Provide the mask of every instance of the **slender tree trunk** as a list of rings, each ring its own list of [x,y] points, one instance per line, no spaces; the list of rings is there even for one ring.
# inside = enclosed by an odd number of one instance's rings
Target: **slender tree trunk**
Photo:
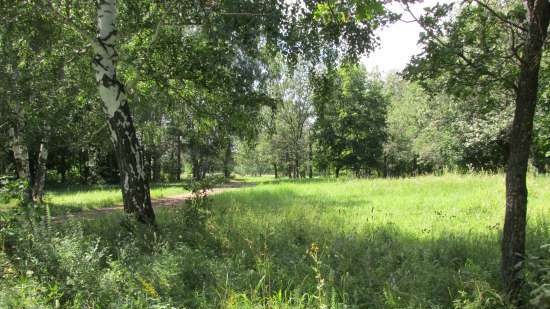
[[[144,152],[145,167],[144,165],[145,171],[145,178],[146,178],[148,182],[152,182],[152,158],[151,151],[146,148],[145,148],[143,154]]]
[[[200,165],[200,180],[201,180],[205,179],[206,175],[207,172],[209,168],[207,163],[203,161]]]
[[[48,147],[49,133],[50,131],[48,126],[45,126],[44,130],[44,135],[40,144],[38,158],[34,177],[32,195],[33,193],[33,200],[36,201],[43,202],[44,190],[46,175],[47,170],[46,165],[48,158]]]
[[[194,180],[200,180],[200,163],[196,149],[192,146],[191,147],[191,157],[192,171],[192,175]]]
[[[278,167],[276,163],[273,164],[275,177],[277,180],[278,176]]]
[[[308,175],[310,179],[313,177],[313,158],[312,145],[311,140],[308,144],[308,157],[309,161],[308,166]]]
[[[90,179],[90,154],[89,149],[85,147],[80,151],[79,156],[79,166],[80,182],[83,184],[88,184]]]
[[[18,103],[15,109],[16,123],[14,127],[10,128],[9,132],[11,143],[11,148],[14,156],[16,171],[18,178],[27,182],[23,197],[25,203],[32,201],[31,180],[31,176],[29,162],[29,155],[28,148],[23,138],[24,122],[24,111],[20,102]]]
[[[66,174],[67,170],[65,166],[64,165],[60,168],[62,169],[59,171],[61,178],[61,182],[62,184],[66,184],[67,183],[67,179]],[[64,160],[62,160],[62,164],[65,164]]]
[[[289,179],[290,178],[292,178],[292,164],[291,166],[290,162],[288,162],[288,167],[287,171]]]
[[[200,162],[199,164],[198,160],[194,160],[192,165],[193,173],[193,179],[196,180],[200,180],[201,176],[200,167]]]
[[[335,177],[338,178],[339,178],[340,171],[340,167],[336,167],[335,170]]]
[[[175,135],[177,136],[173,136],[172,144],[172,148],[170,152],[170,156],[169,173],[169,180],[173,182],[175,181],[179,181],[181,172],[181,161],[180,146],[179,135]]]
[[[232,145],[231,146],[231,141],[229,140],[227,145],[224,157],[224,163],[223,161],[224,167],[223,165],[224,177],[229,179],[231,172],[230,166],[232,158],[232,153],[231,149]]]
[[[161,182],[161,155],[157,149],[155,149],[154,151],[153,149],[152,160],[152,178],[155,183]]]
[[[504,285],[512,300],[517,300],[523,282],[519,265],[525,253],[525,245],[527,197],[526,175],[533,128],[533,121],[537,98],[540,63],[544,44],[547,34],[550,15],[550,2],[546,0],[525,0],[527,11],[528,30],[523,52],[523,56],[518,81],[518,88],[516,94],[514,118],[510,135],[510,148],[506,176],[506,209],[502,243],[502,261],[501,268]]]
[[[386,178],[388,177],[388,167],[387,156],[385,153],[383,156],[383,177]]]
[[[134,214],[140,222],[153,224],[155,217],[151,203],[149,185],[145,175],[144,162],[142,152],[133,123],[124,87],[121,81],[117,79],[116,70],[117,53],[115,49],[117,36],[116,21],[117,14],[116,5],[116,0],[97,0],[97,23],[98,31],[96,40],[93,42],[94,52],[93,65],[100,96],[103,102],[103,106],[106,113],[109,126],[121,177],[121,185],[125,212]]]
[[[179,182],[181,179],[182,168],[181,155],[181,151],[182,145],[181,141],[181,137],[179,134],[176,136],[175,147],[175,158],[176,162],[175,167],[175,181]]]

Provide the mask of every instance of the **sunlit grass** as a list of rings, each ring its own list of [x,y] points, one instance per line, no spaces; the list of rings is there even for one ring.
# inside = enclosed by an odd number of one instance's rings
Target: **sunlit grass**
[[[244,209],[250,214],[270,214],[279,210],[286,214],[307,213],[309,217],[314,214],[318,215],[320,220],[327,219],[331,225],[339,223],[346,228],[355,228],[367,225],[379,226],[391,224],[398,226],[401,230],[425,237],[453,232],[464,232],[486,234],[493,230],[498,230],[503,220],[505,197],[503,176],[476,175],[478,176],[448,175],[443,177],[431,176],[397,179],[344,180],[307,180],[290,181],[282,178],[278,183],[259,182],[258,186],[227,193],[215,199],[220,203]],[[529,217],[531,225],[550,214],[550,177],[532,177],[528,179],[529,187]]]
[[[262,183],[266,183],[271,182],[277,180],[274,176],[275,175],[252,176],[248,175],[234,175],[233,177],[235,181],[241,181],[249,183],[255,183],[257,184]]]
[[[49,204],[53,213],[71,212],[75,212],[92,209],[107,207],[112,207],[122,203],[122,194],[119,188],[115,186],[109,186],[105,187],[98,186],[94,187],[72,187],[47,191],[45,198],[45,202]],[[182,184],[168,184],[164,185],[154,185],[151,189],[151,198],[160,198],[182,194],[189,192],[184,189]]]
[[[357,308],[427,308],[431,307],[450,308],[455,302],[458,309],[462,306],[461,292],[471,293],[481,285],[485,286],[484,298],[500,288],[499,258],[500,248],[499,242],[504,214],[504,177],[500,175],[447,175],[442,177],[430,176],[400,179],[340,180],[310,180],[294,181],[282,180],[278,183],[262,183],[255,187],[226,193],[215,198],[215,207],[220,215],[216,217],[222,235],[227,235],[229,245],[235,253],[239,250],[251,250],[255,256],[269,255],[275,289],[290,290],[300,288],[299,280],[312,279],[311,270],[298,265],[311,262],[305,256],[309,246],[314,243],[319,246],[326,278],[333,276],[338,279],[330,284],[343,298],[349,297],[362,304]],[[528,247],[534,249],[550,240],[550,177],[530,177],[529,182],[529,218]],[[345,293],[358,295],[353,297]]]

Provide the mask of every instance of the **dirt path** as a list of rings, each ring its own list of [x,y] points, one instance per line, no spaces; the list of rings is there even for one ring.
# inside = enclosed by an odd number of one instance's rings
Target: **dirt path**
[[[102,215],[117,212],[123,210],[123,204],[121,203],[110,207],[106,207],[87,210],[79,212],[52,217],[52,222],[62,222],[71,219],[94,219]],[[171,208],[180,207],[184,205],[186,201],[190,200],[193,196],[191,192],[188,193],[160,198],[152,199],[152,204],[154,209],[165,208]],[[215,195],[230,190],[246,187],[251,187],[255,185],[255,183],[236,182],[230,182],[218,186],[212,189],[207,192],[208,195]]]

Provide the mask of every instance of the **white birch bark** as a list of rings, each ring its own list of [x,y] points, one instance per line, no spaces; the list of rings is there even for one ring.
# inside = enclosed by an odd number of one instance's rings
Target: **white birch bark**
[[[32,201],[32,193],[30,189],[30,176],[29,157],[28,148],[24,140],[23,134],[24,122],[24,111],[20,103],[17,103],[15,109],[15,114],[16,118],[15,122],[15,126],[9,129],[9,133],[11,142],[11,148],[14,156],[17,175],[19,179],[28,182],[24,193],[24,202],[28,202]]]
[[[154,213],[151,205],[149,187],[145,174],[143,156],[133,123],[124,86],[121,81],[117,79],[116,70],[117,55],[116,48],[117,33],[116,24],[117,11],[116,6],[116,0],[97,0],[97,37],[93,44],[94,52],[93,65],[99,92],[107,118],[111,134],[111,140],[114,146],[120,173],[125,212],[134,213],[141,222],[154,223]]]

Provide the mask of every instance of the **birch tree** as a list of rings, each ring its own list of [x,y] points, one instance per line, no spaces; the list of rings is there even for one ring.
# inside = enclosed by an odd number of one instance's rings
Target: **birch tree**
[[[95,77],[110,131],[111,141],[114,147],[121,178],[121,186],[124,204],[124,210],[128,213],[135,214],[138,220],[145,223],[154,223],[155,216],[151,203],[149,184],[145,174],[143,154],[134,126],[124,85],[117,77],[116,63],[118,55],[116,50],[117,36],[117,29],[116,25],[117,13],[116,0],[97,0],[97,35],[93,45],[94,55],[92,63],[95,71]]]
[[[29,155],[27,146],[24,139],[24,110],[21,103],[17,103],[14,111],[15,117],[14,126],[9,129],[11,149],[14,157],[16,172],[19,179],[27,182],[27,186],[24,193],[23,198],[24,202],[28,202],[32,201],[33,195],[30,186],[31,176],[29,164]]]

